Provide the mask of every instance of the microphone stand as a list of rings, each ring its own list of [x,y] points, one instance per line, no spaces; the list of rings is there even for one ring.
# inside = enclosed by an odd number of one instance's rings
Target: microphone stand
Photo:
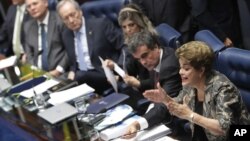
[[[32,89],[34,94],[33,99],[36,106],[38,110],[38,112],[40,112],[44,111],[45,105],[46,107],[45,99],[42,93],[41,94],[37,94],[34,88],[34,84],[32,84]],[[31,66],[32,72],[32,80],[35,79],[35,74],[34,76],[35,71],[34,71],[36,67],[35,66]]]

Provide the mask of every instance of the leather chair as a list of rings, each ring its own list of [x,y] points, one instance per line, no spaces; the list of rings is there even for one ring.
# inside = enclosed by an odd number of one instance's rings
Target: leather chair
[[[249,88],[250,80],[250,51],[237,48],[227,48],[218,54],[216,62],[218,63],[218,65],[216,69],[227,76],[238,88],[240,91],[242,98],[246,105],[248,109],[249,112],[250,110],[250,86]]]
[[[216,53],[226,48],[223,42],[210,31],[208,30],[200,30],[202,31],[198,31],[195,35],[195,40],[198,41],[202,41],[206,43],[212,48],[215,53]]]
[[[105,17],[109,18],[112,22],[119,27],[118,22],[118,15],[121,8],[125,5],[129,3],[129,0],[100,0],[96,1],[89,1],[84,3],[81,7],[82,8],[84,17],[87,19],[94,17]]]
[[[165,46],[171,47],[175,49],[180,46],[181,40],[181,34],[176,30],[172,27],[165,23],[163,23],[159,25],[156,28],[156,29],[160,37],[160,40],[163,44]]]

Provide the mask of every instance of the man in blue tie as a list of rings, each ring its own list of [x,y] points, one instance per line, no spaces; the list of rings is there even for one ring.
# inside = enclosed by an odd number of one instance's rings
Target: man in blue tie
[[[64,73],[68,69],[69,65],[68,58],[67,54],[65,50],[66,46],[62,39],[63,32],[66,28],[64,27],[63,23],[59,17],[56,12],[48,10],[48,0],[26,0],[27,9],[29,13],[33,18],[25,24],[25,29],[24,27],[25,35],[25,47],[27,55],[28,62],[48,72],[53,76],[57,77]]]
[[[122,34],[118,28],[114,27],[113,23],[109,20],[105,18],[100,18],[84,19],[82,11],[78,3],[74,0],[61,0],[57,6],[57,10],[59,14],[63,21],[69,29],[65,34],[70,35],[74,38],[74,42],[66,42],[72,45],[67,49],[68,53],[71,63],[70,72],[68,76],[69,79],[76,80],[80,83],[86,83],[92,87],[100,94],[105,90],[112,86],[107,82],[107,78],[106,78],[99,59],[99,56],[104,59],[109,58],[115,61],[118,61],[121,51],[123,45]]]

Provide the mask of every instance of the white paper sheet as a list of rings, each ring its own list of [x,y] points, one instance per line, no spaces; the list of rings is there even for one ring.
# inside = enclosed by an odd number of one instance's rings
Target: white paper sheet
[[[20,95],[25,97],[28,98],[32,98],[30,97],[34,96],[34,91],[36,94],[40,94],[44,92],[48,89],[58,84],[59,84],[59,82],[53,79],[51,79],[46,81],[45,81],[42,83],[34,87],[27,90],[21,92]]]
[[[84,84],[77,86],[63,91],[57,92],[53,92],[55,93],[50,94],[50,99],[48,101],[50,104],[55,105],[65,102],[67,102],[81,96],[86,95],[95,91],[92,87],[88,86],[85,82]]]
[[[109,128],[101,132],[100,135],[101,139],[103,139],[105,141],[113,139],[121,136],[125,134],[129,125],[140,118],[143,118],[141,117],[136,115],[134,116],[133,116],[130,118],[126,120],[120,124],[114,127]]]
[[[99,124],[95,127],[98,130],[100,130],[110,125],[117,123],[121,121],[126,117],[133,112],[133,110],[131,106],[124,104],[122,105],[116,106],[116,107],[111,109],[106,112],[106,116],[104,120]]]
[[[125,71],[116,64],[114,64],[114,71],[122,77],[122,78],[125,77],[126,73],[125,75]]]
[[[115,76],[111,70],[107,67],[104,65],[104,61],[99,55],[99,58],[102,64],[102,66],[104,70],[106,76],[108,80],[111,84],[113,87],[116,93],[117,91],[118,93],[117,83],[115,77]]]
[[[147,130],[141,131],[137,133],[136,137],[132,138],[127,140],[127,139],[118,138],[113,141],[178,141],[172,138],[167,136],[171,131],[168,127],[162,124],[159,125],[149,130]]]
[[[11,66],[15,65],[17,57],[18,56],[12,56],[5,59],[1,60],[0,61],[0,70]]]

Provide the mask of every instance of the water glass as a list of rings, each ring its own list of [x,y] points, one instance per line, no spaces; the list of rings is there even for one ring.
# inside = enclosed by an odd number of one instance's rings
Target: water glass
[[[74,104],[76,108],[78,111],[78,119],[79,119],[83,118],[85,113],[86,113],[87,107],[87,103],[85,98],[83,97],[81,97],[77,99],[74,101]]]
[[[46,104],[45,98],[44,98],[43,94],[37,94],[32,98],[34,98],[34,102],[39,111],[39,112],[44,111]]]

